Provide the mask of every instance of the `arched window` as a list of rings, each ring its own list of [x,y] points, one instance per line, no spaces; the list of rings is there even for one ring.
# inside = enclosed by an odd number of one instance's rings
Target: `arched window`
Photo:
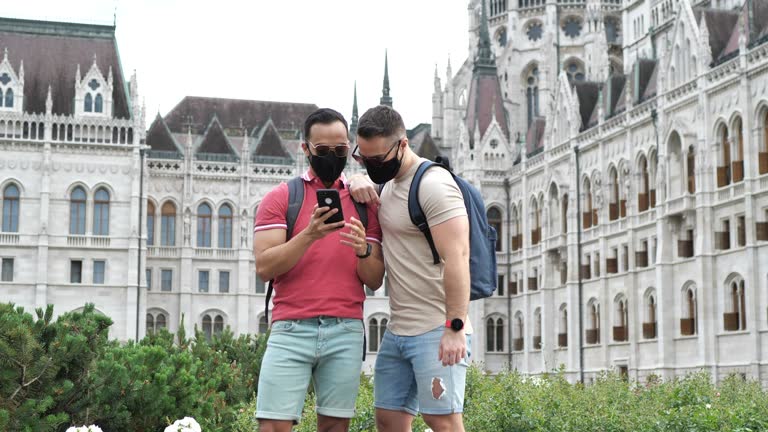
[[[108,191],[105,188],[101,188],[96,191],[94,198],[94,207],[93,234],[104,236],[109,235],[109,216],[110,196]]]
[[[152,334],[163,329],[167,329],[167,318],[164,313],[160,312],[153,312],[151,311],[146,314],[146,334]]]
[[[90,93],[86,93],[84,100],[84,112],[92,112],[93,110],[93,99],[91,94]]]
[[[3,95],[3,91],[1,87],[0,89],[0,107],[3,107],[3,102],[4,100]]]
[[[681,335],[694,335],[697,331],[697,313],[696,300],[695,287],[691,286],[683,288],[682,316],[680,324]]]
[[[615,309],[614,316],[613,341],[622,342],[628,340],[628,317],[627,300],[622,294],[616,297],[614,303]]]
[[[582,27],[582,22],[578,17],[574,16],[568,16],[563,22],[562,29],[564,33],[567,37],[574,38],[578,37],[581,33]]]
[[[734,140],[734,153],[735,159],[732,163],[732,177],[734,183],[743,181],[744,175],[744,168],[743,164],[744,154],[744,142],[743,125],[741,119],[737,118],[734,124],[735,139]]]
[[[213,331],[215,335],[219,335],[223,332],[224,328],[224,320],[222,316],[218,315],[214,318],[214,322]]]
[[[720,130],[719,136],[720,140],[721,164],[717,169],[717,181],[718,187],[723,187],[731,183],[731,155],[730,142],[728,136],[728,129],[724,124]]]
[[[380,318],[380,320],[376,318],[370,318],[368,324],[368,352],[378,352],[386,330],[388,322],[387,318]]]
[[[496,207],[490,207],[487,211],[487,217],[489,225],[495,228],[497,233],[497,239],[502,239],[503,238],[503,225],[501,211]],[[496,251],[501,251],[503,242],[499,240],[496,243]]]
[[[197,213],[197,247],[211,247],[211,220],[212,212],[211,208],[208,204],[204,203],[199,205]]]
[[[727,285],[728,293],[728,297],[726,300],[727,310],[724,314],[724,329],[727,331],[733,331],[746,330],[747,326],[746,316],[745,293],[745,289],[744,280],[740,278],[735,278]]]
[[[268,325],[266,316],[262,314],[259,319],[258,329],[258,333],[261,334],[266,334],[268,330]]]
[[[584,180],[582,195],[583,194],[584,209],[582,215],[583,229],[588,229],[592,227],[593,223],[593,205],[591,185],[591,181],[586,177]]]
[[[567,235],[568,231],[568,204],[569,198],[568,194],[564,194],[561,204],[561,209],[562,233]]]
[[[539,244],[540,240],[541,232],[541,211],[538,203],[535,197],[531,199],[530,222],[531,220],[531,245]]]
[[[649,210],[649,201],[650,179],[648,168],[648,163],[645,156],[641,156],[639,163],[639,168],[640,182],[638,196],[638,211],[643,212]]]
[[[764,113],[762,117],[762,146],[760,150],[758,155],[759,163],[759,174],[764,174],[768,173],[768,109],[764,109]]]
[[[517,312],[515,316],[513,328],[513,351],[522,351],[524,348],[524,323],[523,316],[521,312]]]
[[[147,231],[147,245],[151,246],[154,245],[155,229],[155,205],[151,201],[147,201],[146,227]]]
[[[690,146],[687,153],[687,190],[689,194],[694,194],[696,190],[695,177],[695,151],[693,146]]]
[[[171,201],[164,203],[161,209],[161,246],[175,246],[175,234],[176,230],[175,226],[176,214],[176,207]]]
[[[489,317],[486,321],[486,352],[504,352],[504,322],[502,318]]]
[[[6,92],[5,95],[4,99],[5,101],[4,106],[7,108],[13,108],[14,104],[14,94],[13,90],[9,88]]]
[[[542,334],[541,311],[538,307],[534,312],[533,335],[533,347],[532,349],[536,350],[540,350],[542,347]]]
[[[520,218],[518,212],[517,206],[516,205],[512,207],[512,211],[511,217],[512,225],[511,229],[512,233],[512,250],[515,251],[521,248],[522,244],[522,235]]]
[[[210,340],[212,335],[213,329],[212,319],[210,315],[207,314],[203,316],[202,322],[202,326],[203,332],[205,336],[208,340]]]
[[[657,204],[656,193],[656,179],[658,175],[666,175],[666,173],[658,173],[658,157],[655,151],[651,151],[648,162],[649,176],[648,185],[649,189],[648,195],[649,205],[651,208],[655,208]]]
[[[95,98],[94,108],[94,112],[98,113],[102,113],[103,111],[103,98],[101,94],[97,94]]]
[[[85,235],[86,199],[86,194],[82,187],[77,186],[72,192],[70,198],[70,234],[77,235]]]
[[[539,93],[538,84],[539,72],[538,67],[532,67],[526,79],[527,88],[526,93],[528,121],[528,127],[530,127],[534,119],[539,116]]]
[[[613,221],[619,219],[619,211],[620,189],[618,177],[618,173],[615,167],[611,167],[609,174],[610,189],[609,212],[609,220]]]
[[[20,206],[20,196],[19,189],[15,184],[10,184],[3,190],[3,201],[2,232],[18,232]]]
[[[564,304],[562,304],[559,311],[559,322],[558,343],[558,347],[568,347],[568,321],[567,306]]]
[[[589,326],[586,331],[586,344],[600,344],[600,306],[596,299],[593,299],[589,301],[587,308]]]
[[[553,183],[550,188],[548,200],[549,217],[548,218],[548,235],[551,236],[557,234],[560,229],[560,205],[558,195],[557,186]]]
[[[655,339],[657,336],[657,320],[656,315],[657,309],[655,292],[652,290],[645,295],[645,310],[643,326],[643,339]]]
[[[228,204],[224,204],[219,210],[218,221],[219,226],[218,233],[218,240],[219,248],[232,248],[232,233],[233,213],[231,208]]]

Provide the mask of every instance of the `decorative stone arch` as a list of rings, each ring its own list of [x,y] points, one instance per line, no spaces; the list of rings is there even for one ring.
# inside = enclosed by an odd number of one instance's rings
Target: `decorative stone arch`
[[[643,339],[654,339],[657,337],[658,307],[658,299],[655,287],[648,287],[643,296],[643,309],[642,313],[643,319]]]

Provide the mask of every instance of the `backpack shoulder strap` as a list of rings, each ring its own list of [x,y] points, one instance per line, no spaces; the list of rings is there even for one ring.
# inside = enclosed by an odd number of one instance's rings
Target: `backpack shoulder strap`
[[[367,229],[368,225],[367,205],[363,203],[359,203],[353,199],[353,202],[359,217],[359,219],[365,228]]]
[[[292,237],[293,231],[300,211],[303,203],[304,193],[304,180],[300,177],[295,177],[287,182],[289,191],[287,212],[286,213],[286,241]],[[269,305],[274,289],[274,279],[269,281],[265,299],[265,305],[264,312],[268,325],[271,325],[269,318]]]
[[[424,212],[418,200],[418,194],[421,181],[426,171],[433,166],[443,166],[430,161],[425,161],[420,164],[415,174],[409,189],[408,206],[409,215],[412,222],[425,236],[431,250],[434,264],[439,264],[440,258],[435,246]]]
[[[292,237],[293,231],[300,211],[303,203],[304,195],[304,180],[300,177],[295,177],[288,181],[289,196],[288,201],[288,207],[286,215],[286,223],[287,227],[286,234],[286,241]]]

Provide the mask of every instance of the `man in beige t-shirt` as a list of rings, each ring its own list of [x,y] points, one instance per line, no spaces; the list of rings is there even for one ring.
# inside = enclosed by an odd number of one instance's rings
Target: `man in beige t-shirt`
[[[379,219],[383,234],[383,247],[390,301],[391,317],[377,356],[374,379],[377,428],[381,431],[410,431],[413,417],[420,413],[433,431],[463,431],[462,415],[467,365],[470,327],[467,318],[470,287],[469,260],[469,224],[461,191],[447,170],[437,167],[427,170],[420,183],[418,199],[426,217],[441,262],[435,265],[427,239],[411,221],[408,210],[408,195],[414,175],[419,165],[427,160],[418,157],[409,147],[402,118],[389,106],[378,106],[367,111],[360,119],[357,132],[358,147],[352,156],[366,167],[370,181],[361,176],[353,179],[350,191],[357,201],[380,202]],[[371,182],[384,185],[379,199]]]

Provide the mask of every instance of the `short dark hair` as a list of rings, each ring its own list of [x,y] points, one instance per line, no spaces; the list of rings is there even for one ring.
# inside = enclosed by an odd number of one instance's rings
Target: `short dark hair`
[[[387,137],[405,134],[405,125],[399,113],[392,108],[386,105],[380,105],[369,109],[360,118],[357,133],[360,137],[368,139],[376,137]]]
[[[304,139],[309,141],[311,127],[316,124],[331,124],[338,121],[342,123],[348,134],[348,126],[347,122],[341,113],[329,108],[320,108],[309,115],[306,119],[304,125]]]

